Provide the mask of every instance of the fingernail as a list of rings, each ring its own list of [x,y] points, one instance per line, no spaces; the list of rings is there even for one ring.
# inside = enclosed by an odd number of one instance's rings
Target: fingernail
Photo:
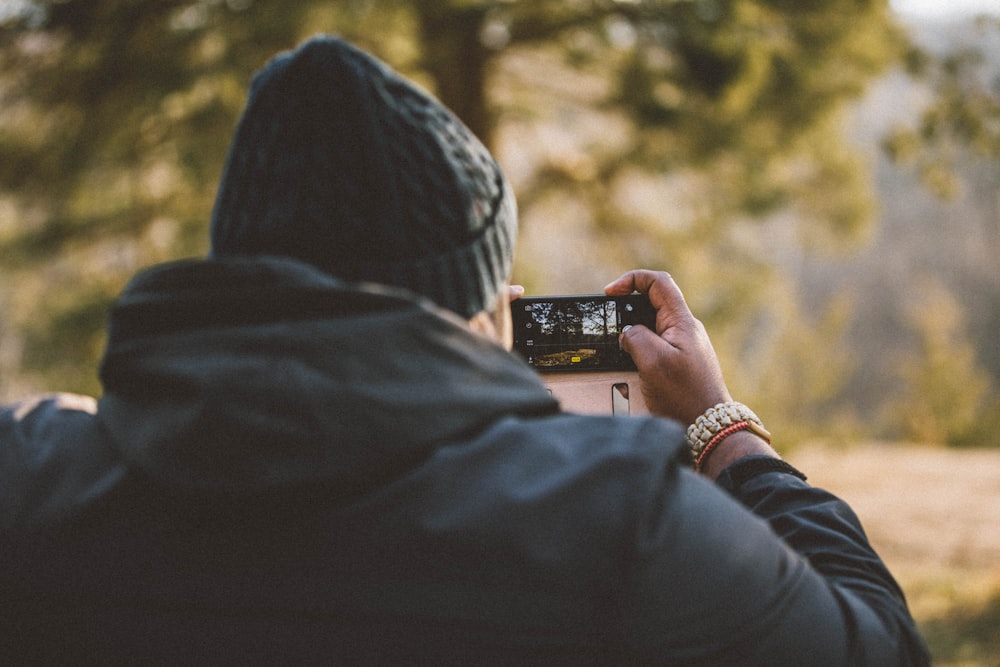
[[[622,346],[622,342],[626,334],[632,327],[632,325],[625,325],[622,329],[619,336],[618,341],[619,345],[619,349],[624,351],[624,348]]]

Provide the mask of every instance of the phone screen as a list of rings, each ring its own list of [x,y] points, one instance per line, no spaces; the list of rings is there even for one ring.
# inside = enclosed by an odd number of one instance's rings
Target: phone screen
[[[634,294],[629,296],[609,297],[603,295],[522,297],[511,303],[514,332],[514,349],[531,365],[541,372],[623,370],[636,370],[632,359],[619,348],[618,338],[625,325],[643,324],[652,329],[655,324],[655,312],[645,295]]]

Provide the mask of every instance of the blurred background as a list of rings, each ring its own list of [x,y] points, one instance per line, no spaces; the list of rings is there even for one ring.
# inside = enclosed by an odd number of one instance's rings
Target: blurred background
[[[302,0],[0,0],[0,402],[54,389],[100,395],[96,374],[107,308],[132,274],[150,264],[204,254],[215,188],[251,75],[271,56],[318,32],[336,32],[379,56],[438,96],[493,149],[515,186],[522,215],[515,278],[532,293],[593,293],[629,267],[670,270],[712,335],[734,394],[756,410],[780,437],[779,447],[817,463],[823,481],[873,515],[872,538],[901,569],[915,612],[931,638],[938,664],[1000,664],[1000,519],[981,514],[1000,500],[1000,2],[902,0]],[[959,533],[957,546],[944,554],[927,548]],[[902,463],[925,466],[900,477]],[[866,496],[873,488],[894,490],[890,496]]]

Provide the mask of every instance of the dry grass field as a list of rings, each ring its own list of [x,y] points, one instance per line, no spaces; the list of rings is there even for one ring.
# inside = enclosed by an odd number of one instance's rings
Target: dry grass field
[[[937,666],[1000,666],[1000,450],[960,450],[897,445],[872,444],[844,449],[804,446],[788,454],[787,459],[805,472],[813,484],[827,489],[849,502],[861,518],[870,539],[905,589],[912,610],[929,643]]]

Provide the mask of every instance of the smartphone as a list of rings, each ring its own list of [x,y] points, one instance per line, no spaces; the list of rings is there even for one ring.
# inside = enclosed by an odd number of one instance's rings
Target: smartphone
[[[630,356],[619,348],[619,335],[626,326],[641,324],[655,330],[656,313],[645,294],[632,294],[627,296],[612,296],[598,295],[521,297],[511,303],[514,337],[514,350],[539,372],[560,372],[635,371],[635,366]]]

